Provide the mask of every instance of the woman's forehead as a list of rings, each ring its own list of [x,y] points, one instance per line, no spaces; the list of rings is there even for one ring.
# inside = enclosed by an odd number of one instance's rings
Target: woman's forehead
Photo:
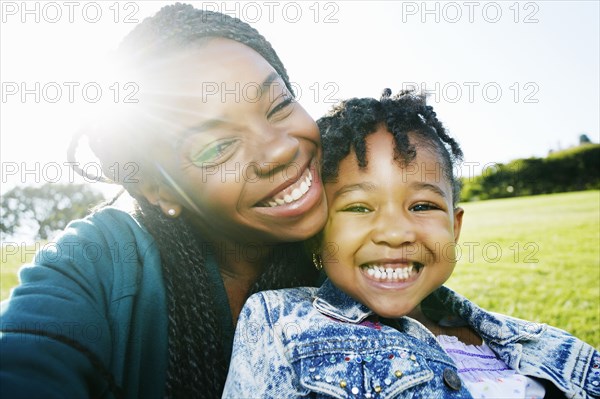
[[[206,87],[215,82],[237,82],[244,84],[255,82],[261,83],[265,76],[266,71],[274,71],[273,67],[257,52],[248,46],[229,39],[219,38],[210,38],[199,43],[195,43],[180,49],[175,53],[164,59],[157,59],[140,67],[142,73],[148,75],[149,82],[156,85],[177,83],[184,84],[191,82],[206,82]]]
[[[259,54],[249,47],[229,39],[215,38],[200,46],[184,49],[175,57],[149,69],[140,85],[139,102],[138,107],[152,125],[161,125],[160,130],[172,132],[195,130],[201,131],[218,121],[225,121],[262,101],[266,93],[271,101],[285,89],[285,85],[272,66]]]

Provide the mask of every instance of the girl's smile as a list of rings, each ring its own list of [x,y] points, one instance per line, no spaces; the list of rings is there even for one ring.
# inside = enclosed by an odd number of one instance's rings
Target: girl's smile
[[[406,166],[395,160],[393,136],[382,127],[366,137],[367,166],[360,169],[353,151],[340,162],[337,180],[325,184],[329,210],[328,220],[324,230],[324,244],[323,263],[328,276],[334,284],[381,316],[397,318],[408,314],[427,296],[446,281],[453,271],[456,260],[453,248],[459,235],[463,212],[460,208],[454,209],[451,185],[440,169],[441,162],[431,144],[424,141],[412,142],[417,150],[416,157]],[[411,141],[416,137],[410,134]]]
[[[380,282],[408,283],[415,280],[423,265],[419,262],[397,259],[385,259],[385,260],[369,263],[360,266],[363,272],[367,274],[367,277]]]

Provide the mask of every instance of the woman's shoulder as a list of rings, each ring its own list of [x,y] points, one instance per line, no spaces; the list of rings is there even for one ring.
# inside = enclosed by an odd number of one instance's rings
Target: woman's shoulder
[[[63,236],[78,235],[84,237],[88,235],[95,236],[93,235],[100,234],[106,237],[123,238],[129,237],[144,241],[152,240],[151,236],[148,232],[134,217],[131,213],[121,209],[112,207],[104,207],[81,219],[74,220],[69,223],[65,229]]]
[[[97,303],[133,294],[143,282],[144,286],[160,284],[153,281],[160,272],[160,255],[152,237],[131,214],[116,208],[105,207],[83,218],[70,222],[62,232],[52,240],[40,246],[32,262],[21,268],[20,277],[22,284],[15,289],[13,298],[28,292],[41,292],[47,288],[51,291],[48,296],[59,296],[58,291],[65,295],[72,295],[76,291],[80,296],[95,295],[105,299],[97,298],[91,302]]]

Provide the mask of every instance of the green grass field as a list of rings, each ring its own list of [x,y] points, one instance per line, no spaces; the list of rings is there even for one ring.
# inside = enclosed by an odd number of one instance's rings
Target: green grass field
[[[40,244],[26,246],[24,243],[14,242],[9,243],[4,243],[0,249],[0,300],[6,299],[9,295],[12,288],[18,284],[18,271],[22,265],[31,261],[35,253],[36,249],[41,248]]]
[[[594,346],[600,348],[600,191],[580,192],[484,201],[462,204],[465,214],[460,242],[460,259],[453,275],[447,285],[486,309],[529,320],[547,323],[566,330]],[[2,248],[1,281],[0,294],[2,299],[8,297],[10,290],[17,282],[16,273],[21,264],[31,259],[33,250],[27,250],[23,253],[7,254],[8,248]]]
[[[472,300],[483,308],[525,319],[550,324],[568,331],[599,349],[600,346],[600,191],[578,192],[485,201],[461,204],[465,212],[460,240],[461,258],[447,285]]]

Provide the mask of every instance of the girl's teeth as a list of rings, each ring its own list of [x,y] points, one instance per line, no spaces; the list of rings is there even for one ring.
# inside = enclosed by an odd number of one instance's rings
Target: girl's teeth
[[[284,202],[287,203],[291,203],[293,200],[292,196],[288,195],[285,195],[284,198]]]
[[[400,268],[394,269],[390,267],[385,268],[381,266],[377,265],[369,265],[366,271],[368,275],[375,278],[379,280],[394,281],[405,280],[417,274],[419,271],[417,267],[411,266]]]

